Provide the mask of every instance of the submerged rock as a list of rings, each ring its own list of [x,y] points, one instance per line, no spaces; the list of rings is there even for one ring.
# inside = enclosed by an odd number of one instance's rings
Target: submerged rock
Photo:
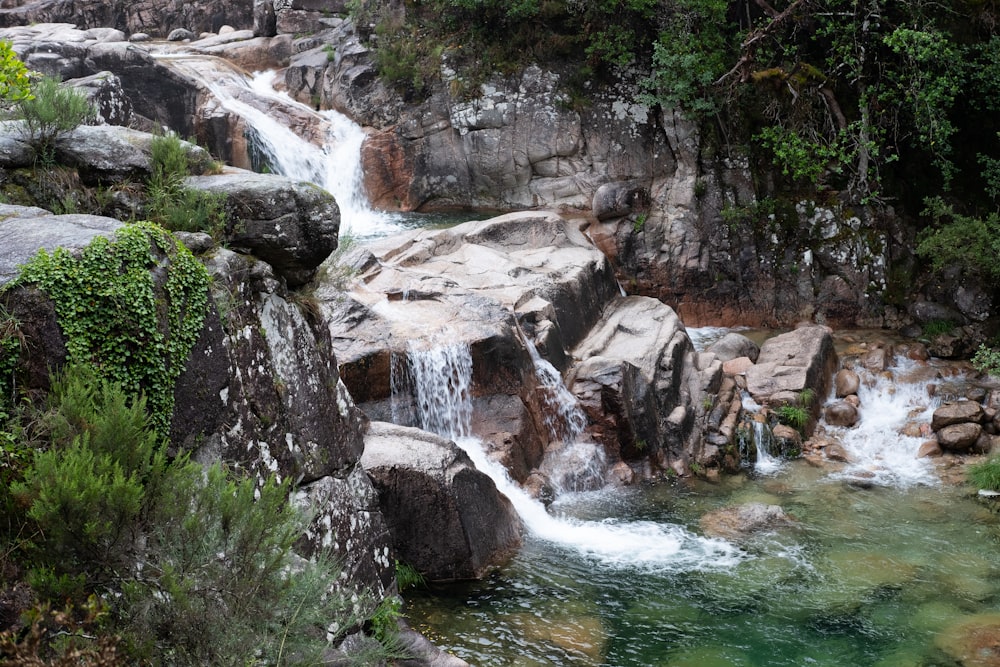
[[[942,629],[934,640],[936,646],[947,654],[962,667],[1000,667],[1000,614],[987,613],[967,617],[956,621]]]
[[[731,539],[739,539],[748,537],[756,533],[794,525],[794,521],[780,506],[754,502],[741,505],[728,506],[704,515],[700,521],[701,528],[707,536]]]

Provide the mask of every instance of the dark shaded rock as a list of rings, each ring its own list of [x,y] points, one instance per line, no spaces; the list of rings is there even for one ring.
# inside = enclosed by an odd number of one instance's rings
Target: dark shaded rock
[[[232,247],[245,250],[269,263],[293,287],[306,283],[314,276],[318,266],[336,248],[340,219],[339,208],[332,195],[312,184],[292,181],[284,177],[230,169],[222,175],[190,177],[184,181],[188,187],[224,196],[227,215],[226,240]]]
[[[110,125],[129,126],[133,121],[133,108],[130,100],[125,93],[122,87],[121,80],[111,72],[98,72],[98,73],[71,80],[66,84],[84,93],[96,109],[97,117],[104,123]]]
[[[520,545],[522,525],[510,501],[498,491],[490,478],[477,470],[465,453],[449,441],[421,430],[373,421],[365,437],[365,449],[361,462],[379,491],[379,502],[393,538],[395,550],[401,560],[410,564],[431,582],[479,578],[508,559]]]

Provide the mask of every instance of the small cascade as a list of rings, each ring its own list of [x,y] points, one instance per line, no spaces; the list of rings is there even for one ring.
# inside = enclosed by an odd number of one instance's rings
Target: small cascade
[[[318,112],[273,88],[275,72],[267,71],[250,77],[221,59],[203,56],[160,54],[160,60],[200,84],[214,96],[217,105],[244,120],[251,152],[262,166],[291,179],[314,183],[334,195],[341,212],[341,232],[363,237],[383,234],[399,230],[393,215],[373,210],[364,194],[359,150],[365,137],[364,129],[337,111]],[[276,116],[280,116],[287,121],[282,123]],[[298,131],[290,129],[292,123]],[[311,135],[308,139],[299,134]]]
[[[472,365],[471,354],[466,344],[459,343],[433,347],[411,345],[408,350],[410,372],[423,428],[453,439],[470,457],[478,469],[491,477],[499,490],[509,498],[528,530],[536,536],[611,566],[636,567],[658,571],[728,568],[745,558],[745,554],[728,542],[700,537],[679,525],[645,521],[587,521],[550,515],[543,504],[531,497],[511,479],[503,467],[488,457],[481,441],[471,435],[471,393]]]
[[[744,413],[744,417],[737,431],[737,435],[740,452],[741,461],[749,464],[752,459],[754,472],[760,475],[770,475],[781,471],[785,466],[785,461],[780,455],[776,440],[769,425],[763,420],[754,417],[763,409],[746,391],[741,391],[741,400]]]
[[[743,422],[737,432],[741,461],[750,461],[752,450],[753,468],[754,472],[760,475],[768,475],[776,473],[784,468],[785,462],[780,456],[775,454],[777,447],[777,442],[767,422],[750,417]]]
[[[416,392],[416,402],[421,428],[456,441],[470,436],[472,412],[471,392],[472,380],[472,358],[467,344],[460,343],[421,349],[415,341],[411,341],[408,350],[410,370]]]
[[[531,340],[521,334],[532,361],[539,384],[540,394],[545,411],[545,422],[551,440],[555,442],[572,443],[578,441],[587,425],[587,419],[576,398],[565,385],[559,372],[551,363],[541,357]]]
[[[832,434],[837,436],[847,453],[850,463],[834,477],[862,481],[866,484],[900,487],[938,484],[931,462],[916,456],[924,438],[904,435],[901,430],[906,424],[912,422],[928,423],[941,399],[928,397],[925,377],[911,383],[906,380],[908,373],[916,369],[916,362],[897,356],[892,375],[868,373],[860,369],[862,380],[858,394],[860,401],[860,421],[852,428],[827,427]]]

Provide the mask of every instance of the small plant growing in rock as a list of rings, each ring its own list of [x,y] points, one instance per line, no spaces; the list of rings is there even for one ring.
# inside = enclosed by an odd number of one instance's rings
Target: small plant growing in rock
[[[806,408],[798,405],[782,405],[775,410],[779,422],[785,425],[790,426],[801,432],[809,420],[809,414]]]
[[[25,140],[32,148],[37,159],[46,164],[53,164],[55,159],[55,144],[59,138],[81,125],[93,122],[95,115],[94,108],[83,93],[74,89],[61,86],[59,80],[51,77],[42,77],[32,87],[32,96],[19,99],[15,107],[15,116],[23,121],[23,131]]]
[[[979,348],[971,360],[972,365],[979,371],[986,374],[996,376],[1000,376],[1000,349],[989,347],[983,344]]]
[[[184,185],[184,179],[193,172],[188,153],[183,143],[176,134],[168,134],[153,139],[151,146],[152,173],[147,184],[147,200],[148,215],[151,220],[172,231],[203,231],[217,237],[221,235],[226,222],[223,197],[218,195],[189,188]]]

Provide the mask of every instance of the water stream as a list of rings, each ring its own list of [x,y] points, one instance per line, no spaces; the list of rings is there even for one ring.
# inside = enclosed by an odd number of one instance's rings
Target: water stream
[[[567,513],[553,514],[513,482],[503,467],[487,457],[482,442],[470,435],[472,359],[468,346],[462,343],[436,345],[414,344],[408,349],[409,373],[412,380],[422,428],[453,439],[470,457],[478,469],[488,474],[499,488],[512,502],[531,536],[574,558],[581,558],[604,567],[635,567],[654,572],[712,569],[732,566],[744,558],[740,550],[725,541],[701,537],[681,525],[655,521],[622,520],[614,517],[583,518]],[[565,424],[557,431],[567,432]]]
[[[548,510],[525,495],[484,455],[474,438],[460,437],[461,445],[513,500],[529,529],[524,548],[513,562],[484,581],[407,592],[408,613],[414,625],[442,646],[477,666],[581,665],[701,667],[744,666],[957,667],[958,663],[941,650],[955,625],[978,615],[1000,613],[1000,530],[996,515],[962,489],[938,484],[928,463],[912,464],[912,444],[895,433],[902,420],[930,407],[923,383],[910,387],[900,372],[894,390],[871,377],[862,395],[862,425],[843,440],[856,462],[835,474],[800,461],[783,462],[769,473],[731,476],[715,484],[689,479],[662,483],[648,488],[563,494]],[[752,501],[780,505],[797,520],[794,528],[752,536],[737,546],[700,537],[699,517],[716,508]],[[440,387],[440,382],[419,380],[417,386]],[[854,484],[861,470],[871,485]]]
[[[267,169],[293,179],[314,183],[334,195],[341,212],[341,233],[363,238],[384,235],[401,230],[399,216],[373,209],[364,193],[360,153],[365,134],[363,129],[344,115],[332,110],[319,112],[274,89],[275,71],[260,72],[251,76],[222,59],[198,55],[159,54],[159,59],[200,84],[211,93],[220,107],[244,120],[251,153],[255,153]]]

